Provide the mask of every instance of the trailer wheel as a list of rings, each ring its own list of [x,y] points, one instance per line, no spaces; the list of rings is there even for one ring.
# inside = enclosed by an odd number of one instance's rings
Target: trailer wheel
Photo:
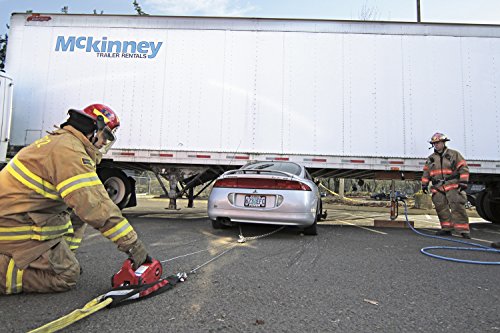
[[[97,171],[98,175],[102,182],[109,196],[114,203],[122,210],[126,206],[130,199],[132,191],[132,186],[128,177],[124,172],[119,169],[113,168],[102,168]]]
[[[490,209],[492,213],[494,218],[490,221],[496,224],[500,224],[500,203],[496,202],[490,201]]]
[[[485,194],[483,200],[483,208],[490,221],[497,224],[500,223],[500,205],[496,202],[492,200],[492,192],[486,192],[485,190]]]
[[[481,191],[476,198],[476,210],[481,217],[486,220],[490,221],[494,223],[500,223],[500,204],[492,200],[491,199],[491,192],[485,191]]]
[[[485,191],[482,191],[477,194],[475,202],[476,211],[480,217],[486,220],[489,220],[489,218],[483,208],[484,201]]]

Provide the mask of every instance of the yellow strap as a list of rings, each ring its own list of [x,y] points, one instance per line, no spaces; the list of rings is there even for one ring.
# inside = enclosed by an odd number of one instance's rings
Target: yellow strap
[[[326,190],[331,194],[335,196],[340,196],[339,194],[329,189],[322,184],[320,182],[319,186],[320,186]],[[356,202],[356,200],[349,198],[348,198],[345,197],[340,199],[348,201]]]
[[[107,298],[103,300],[103,295],[101,295],[86,304],[82,309],[78,309],[72,312],[67,315],[60,318],[31,331],[28,333],[49,332],[55,332],[64,328],[96,312],[109,305],[113,300],[112,298]]]

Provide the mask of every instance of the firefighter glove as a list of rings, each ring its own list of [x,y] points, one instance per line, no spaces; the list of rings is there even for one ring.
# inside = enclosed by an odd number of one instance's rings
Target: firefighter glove
[[[467,183],[459,183],[459,190],[461,191],[466,190],[468,186]]]
[[[422,191],[424,194],[428,194],[428,185],[422,185]]]
[[[137,240],[128,251],[129,257],[133,262],[133,269],[135,270],[145,262],[147,261],[148,255],[146,248],[142,242],[141,240],[137,239]]]

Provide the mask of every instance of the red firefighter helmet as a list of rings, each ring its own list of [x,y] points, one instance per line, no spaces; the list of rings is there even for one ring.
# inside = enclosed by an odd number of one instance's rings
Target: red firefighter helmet
[[[109,107],[105,105],[101,104],[92,104],[81,110],[72,109],[68,112],[75,112],[90,118],[94,120],[98,129],[102,128],[105,134],[107,139],[111,141],[116,141],[115,133],[117,129],[120,125],[120,121],[118,117],[114,111]],[[101,119],[105,123],[101,123]],[[98,118],[100,115],[102,118]]]
[[[438,142],[445,142],[450,141],[450,140],[446,135],[442,133],[437,132],[433,134],[429,142],[429,143],[434,144]]]

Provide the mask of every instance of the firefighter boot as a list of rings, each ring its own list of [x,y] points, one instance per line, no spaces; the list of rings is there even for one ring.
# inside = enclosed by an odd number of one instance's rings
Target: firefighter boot
[[[471,239],[470,233],[466,232],[462,232],[461,235],[464,239]]]
[[[437,232],[434,234],[437,236],[451,236],[452,234],[450,230],[441,230]]]

